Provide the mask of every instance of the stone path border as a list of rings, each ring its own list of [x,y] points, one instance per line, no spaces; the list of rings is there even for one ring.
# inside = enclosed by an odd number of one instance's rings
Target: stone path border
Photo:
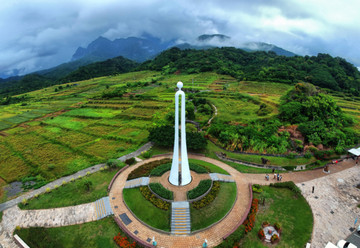
[[[47,209],[41,210],[20,210],[17,205],[3,212],[2,222],[0,224],[0,243],[4,248],[9,247],[17,247],[12,237],[12,235],[17,225],[23,228],[34,227],[56,227],[79,224],[96,220],[96,215],[95,206],[93,202],[89,203],[75,206],[60,208]]]
[[[219,161],[206,157],[193,155],[189,155],[189,158],[201,160],[214,164],[228,171],[235,180],[237,189],[237,198],[233,208],[223,220],[217,224],[205,230],[186,236],[175,236],[157,232],[145,225],[136,218],[126,206],[123,201],[123,196],[122,191],[125,185],[127,177],[131,171],[146,163],[172,156],[167,155],[149,159],[130,167],[121,173],[116,179],[109,193],[111,206],[112,206],[116,221],[121,223],[121,228],[129,234],[136,237],[136,239],[146,243],[149,239],[149,245],[152,237],[155,237],[159,247],[169,247],[173,248],[180,247],[200,247],[206,238],[210,248],[221,243],[224,237],[234,230],[234,228],[238,226],[240,221],[246,217],[248,212],[248,207],[250,200],[250,195],[248,181],[245,176],[233,168]],[[125,226],[119,218],[120,215],[125,213],[132,221]]]
[[[56,185],[60,185],[64,182],[62,181],[69,182],[70,182],[72,178],[77,179],[78,177],[82,177],[88,174],[89,173],[90,174],[94,173],[98,171],[103,167],[106,165],[104,164],[98,164],[77,172],[78,173],[72,174],[73,175],[63,177],[51,182],[44,186],[40,188],[26,193],[16,198],[1,204],[0,205],[0,212],[13,206],[18,204],[24,199],[29,199],[33,197],[38,194],[41,194],[45,192],[47,188],[53,189]],[[137,150],[129,154],[123,156],[117,159],[123,162],[132,157],[138,156],[143,152],[148,150],[153,146],[153,142],[148,142]]]

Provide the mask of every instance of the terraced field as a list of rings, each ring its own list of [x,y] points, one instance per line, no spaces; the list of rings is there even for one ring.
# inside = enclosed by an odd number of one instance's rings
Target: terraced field
[[[186,75],[175,75],[165,76],[153,71],[142,71],[98,78],[59,86],[54,86],[25,94],[26,100],[20,103],[8,105],[0,107],[0,201],[6,200],[2,187],[7,184],[31,176],[37,176],[48,181],[77,171],[98,163],[102,163],[111,158],[117,158],[136,149],[145,143],[154,121],[165,117],[168,112],[173,111],[173,100],[177,81],[183,81],[185,90],[192,89],[186,94],[197,91],[203,97],[216,106],[219,119],[243,124],[259,118],[267,118],[277,114],[277,107],[280,97],[292,86],[278,83],[240,82],[229,76],[219,75],[212,73],[205,73]],[[338,104],[358,121],[360,116],[360,105],[359,101],[352,102],[337,96]],[[116,91],[120,89],[123,93],[122,97],[103,98],[102,94],[107,91]],[[211,115],[195,113],[195,121],[206,123]],[[270,110],[268,114],[260,117],[257,113],[262,103]],[[359,123],[356,128],[360,131]]]

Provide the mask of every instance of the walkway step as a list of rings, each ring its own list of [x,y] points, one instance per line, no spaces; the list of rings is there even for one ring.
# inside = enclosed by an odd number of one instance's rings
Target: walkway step
[[[150,180],[149,177],[142,177],[138,178],[126,181],[124,188],[132,188],[137,187],[144,186],[148,185]]]
[[[235,182],[232,176],[231,175],[227,175],[218,173],[211,173],[209,174],[212,180],[214,181],[231,182]]]
[[[191,230],[190,210],[188,202],[184,201],[185,202],[173,202],[172,205],[171,226],[171,233],[174,235],[186,235],[190,234]]]
[[[113,212],[110,205],[109,197],[104,197],[94,202],[97,219],[98,220],[113,214]]]

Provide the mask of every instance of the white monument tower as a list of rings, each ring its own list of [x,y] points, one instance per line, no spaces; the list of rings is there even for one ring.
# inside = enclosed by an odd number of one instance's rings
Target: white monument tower
[[[187,153],[186,141],[186,137],[185,110],[185,93],[181,89],[183,85],[182,81],[177,83],[178,90],[175,95],[175,130],[174,149],[173,156],[172,165],[169,178],[170,183],[177,186],[181,186],[189,184],[191,182],[191,178],[189,165]],[[180,153],[181,157],[179,157],[179,95],[181,95],[181,145]]]

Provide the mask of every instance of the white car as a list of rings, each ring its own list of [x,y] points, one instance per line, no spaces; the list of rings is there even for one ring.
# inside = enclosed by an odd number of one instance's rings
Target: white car
[[[339,240],[337,244],[337,247],[340,248],[357,248],[357,246],[347,241],[343,240]]]

